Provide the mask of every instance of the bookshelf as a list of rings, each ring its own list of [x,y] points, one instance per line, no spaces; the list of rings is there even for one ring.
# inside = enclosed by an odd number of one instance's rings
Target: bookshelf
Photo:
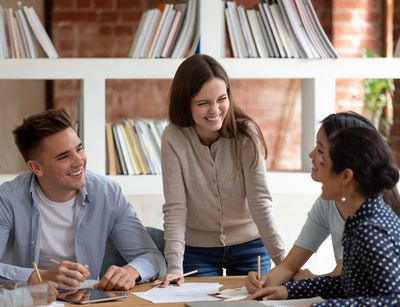
[[[222,2],[216,1],[200,0],[200,28],[201,42],[200,51],[213,56],[223,65],[231,79],[300,79],[301,83],[302,131],[301,151],[302,172],[269,172],[268,179],[271,193],[318,193],[320,187],[312,182],[309,176],[310,162],[308,156],[309,151],[313,148],[319,123],[326,115],[335,111],[336,79],[391,78],[400,78],[400,59],[379,58],[331,59],[310,60],[306,59],[262,59],[258,58],[246,59],[224,58],[225,31]],[[105,114],[106,80],[113,79],[172,79],[176,70],[184,59],[120,59],[60,58],[58,59],[10,59],[0,60],[0,80],[54,80],[77,79],[82,81],[83,94],[83,141],[88,157],[88,169],[104,175],[106,171],[106,154],[105,133],[98,133],[105,131]],[[111,178],[120,183],[125,194],[134,195],[162,195],[162,182],[160,174],[146,176],[112,176]],[[0,174],[0,183],[13,178],[17,174]]]

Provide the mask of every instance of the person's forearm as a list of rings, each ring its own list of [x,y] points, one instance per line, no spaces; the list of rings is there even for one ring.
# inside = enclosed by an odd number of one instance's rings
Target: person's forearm
[[[267,281],[265,285],[266,286],[279,286],[286,283],[286,282],[291,280],[295,273],[290,270],[284,266],[280,265],[272,269],[267,275]]]

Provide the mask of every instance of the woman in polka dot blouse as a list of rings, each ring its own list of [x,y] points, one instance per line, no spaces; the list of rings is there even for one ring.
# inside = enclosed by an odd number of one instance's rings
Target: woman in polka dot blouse
[[[395,186],[399,179],[399,171],[392,159],[389,147],[378,132],[372,129],[364,128],[349,128],[336,131],[328,138],[324,130],[320,129],[317,135],[317,144],[318,156],[313,159],[313,168],[319,168],[321,175],[322,191],[321,198],[337,201],[339,211],[346,221],[343,236],[343,269],[340,276],[325,276],[293,282],[288,282],[284,286],[263,288],[249,298],[254,299],[263,297],[269,299],[290,299],[322,296],[327,301],[312,306],[400,306],[400,220],[387,205],[380,194],[385,189],[390,189]]]

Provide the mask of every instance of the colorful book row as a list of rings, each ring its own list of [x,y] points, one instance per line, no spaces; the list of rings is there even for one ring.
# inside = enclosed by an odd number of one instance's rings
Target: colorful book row
[[[310,0],[264,0],[250,9],[246,9],[232,1],[226,1],[225,16],[229,37],[230,44],[234,57],[239,58],[244,58],[248,57],[255,58],[259,57],[264,58],[305,58],[309,59],[328,58],[338,58],[338,55],[328,38],[320,23]]]
[[[175,4],[162,4],[157,8],[144,11],[141,17],[138,28],[136,33],[129,53],[129,57],[138,58],[182,58],[194,54],[199,43],[198,6],[199,1],[195,0],[189,0],[186,2]]]
[[[36,12],[33,7],[23,6],[15,11],[11,8],[2,8],[0,5],[0,58],[38,58],[39,56],[36,42],[39,42],[40,45],[49,58],[57,58],[58,56],[57,52],[54,46],[44,28]]]
[[[162,134],[168,122],[165,120],[150,120],[140,119],[138,120],[126,120],[114,124],[106,123],[107,164],[107,174],[112,175],[152,175],[161,174],[161,140]]]

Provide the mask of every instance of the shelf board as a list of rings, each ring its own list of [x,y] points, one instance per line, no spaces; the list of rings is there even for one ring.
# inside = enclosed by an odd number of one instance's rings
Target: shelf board
[[[271,172],[273,171],[267,173],[268,186],[271,194],[311,194],[318,195],[320,192],[320,184],[313,181],[308,172]],[[132,176],[125,176],[120,175],[116,176],[106,176],[120,184],[125,195],[163,195],[162,182],[162,175]],[[0,184],[6,181],[12,180],[18,174],[2,174],[0,177]]]
[[[119,58],[70,58],[50,59],[43,58],[39,59],[0,59],[0,79],[47,79],[51,80],[62,79],[84,79],[88,78],[103,79],[172,79],[178,67],[184,59],[141,59]],[[354,78],[400,78],[400,58],[355,58],[333,59],[294,59],[248,58],[244,59],[228,58],[216,58],[225,68],[231,79],[275,79],[279,78],[290,79],[301,79],[327,77],[339,79]]]

